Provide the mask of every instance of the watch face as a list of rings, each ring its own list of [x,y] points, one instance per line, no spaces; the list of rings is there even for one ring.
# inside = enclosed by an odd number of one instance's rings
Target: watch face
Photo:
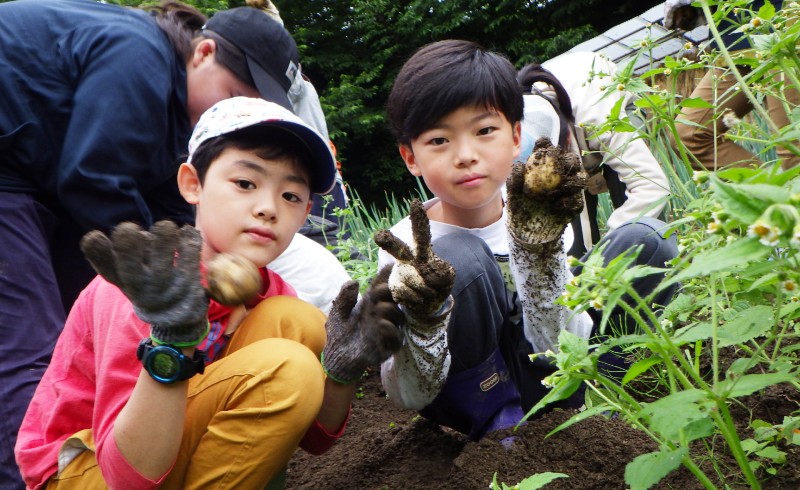
[[[179,369],[179,364],[173,353],[160,349],[154,349],[151,354],[149,362],[150,371],[154,375],[166,380],[174,379],[178,375]]]

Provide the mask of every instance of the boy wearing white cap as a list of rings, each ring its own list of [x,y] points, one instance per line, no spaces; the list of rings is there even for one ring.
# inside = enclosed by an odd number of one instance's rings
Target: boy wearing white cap
[[[354,388],[344,383],[357,379],[367,365],[382,361],[380,353],[395,350],[399,341],[396,324],[403,318],[385,285],[376,280],[356,307],[358,285],[354,282],[345,285],[328,320],[319,310],[295,297],[293,288],[265,266],[284,251],[309,212],[311,193],[324,193],[334,184],[335,164],[326,141],[312,128],[284,108],[265,100],[237,97],[217,103],[201,117],[189,143],[189,160],[179,168],[178,185],[185,200],[196,208],[196,228],[159,221],[147,232],[128,222],[117,227],[109,237],[94,231],[83,238],[82,249],[100,275],[84,290],[72,310],[48,368],[23,421],[16,448],[16,458],[28,488],[263,488],[284,468],[298,445],[316,454],[325,451],[344,429]],[[204,266],[221,254],[234,254],[257,266],[262,285],[254,297],[226,305],[209,298],[204,285],[212,281]],[[318,359],[325,348],[326,373]]]

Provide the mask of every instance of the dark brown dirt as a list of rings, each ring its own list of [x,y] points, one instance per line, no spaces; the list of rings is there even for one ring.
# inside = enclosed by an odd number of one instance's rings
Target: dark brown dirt
[[[411,411],[395,408],[384,396],[377,373],[371,373],[361,383],[360,398],[354,400],[352,416],[346,433],[329,452],[321,456],[312,456],[299,450],[290,464],[287,474],[287,489],[487,489],[496,471],[498,481],[512,485],[536,473],[555,472],[567,474],[568,478],[557,479],[544,488],[551,489],[625,489],[624,472],[626,464],[639,454],[655,451],[657,447],[646,435],[618,420],[599,417],[586,420],[548,438],[547,434],[575,412],[556,410],[527,424],[517,432],[517,441],[510,450],[487,438],[477,443],[468,441],[463,435],[429,423]],[[749,401],[755,405],[754,417],[781,422],[782,418],[798,408],[796,390],[774,386],[762,395]],[[781,448],[790,452],[788,461],[776,476],[762,479],[765,489],[800,489],[800,457],[795,446]],[[747,488],[737,480],[735,465],[720,444],[715,444],[714,462],[729,476],[724,483],[716,482],[718,488]],[[652,488],[690,490],[702,488],[692,474],[681,468]],[[741,409],[737,414],[746,426],[750,411]],[[707,460],[706,474],[713,474]]]

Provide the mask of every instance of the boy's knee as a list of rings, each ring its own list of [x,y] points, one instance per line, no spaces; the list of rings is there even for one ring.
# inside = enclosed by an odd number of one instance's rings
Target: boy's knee
[[[642,249],[637,258],[637,264],[658,267],[663,267],[665,263],[676,257],[678,253],[677,241],[675,235],[666,236],[667,226],[663,221],[648,217],[643,217],[633,221],[625,223],[609,235],[610,247],[619,254],[633,247],[642,245]]]
[[[278,337],[295,341],[304,345],[313,352],[321,352],[326,342],[325,317],[321,310],[309,303],[292,296],[273,296],[259,303],[248,315],[247,322],[256,322],[259,328],[269,330],[268,337]]]
[[[638,233],[641,237],[641,241],[644,245],[639,262],[645,264],[660,267],[665,266],[667,262],[675,258],[678,254],[677,239],[674,233],[666,237],[666,231],[667,225],[662,221],[652,218],[644,218],[634,225]]]
[[[324,389],[324,373],[319,359],[313,352],[303,345],[297,342],[285,339],[266,339],[256,343],[251,347],[259,349],[251,356],[247,363],[252,363],[253,371],[269,374],[261,378],[268,384],[280,386],[284,389],[294,393],[291,398],[296,398],[297,403],[321,404],[322,396]]]

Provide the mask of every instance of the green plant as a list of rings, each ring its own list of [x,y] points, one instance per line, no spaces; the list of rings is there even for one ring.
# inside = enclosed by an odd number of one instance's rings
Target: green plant
[[[567,474],[547,472],[534,475],[523,480],[516,485],[510,486],[502,482],[498,484],[497,479],[497,472],[493,476],[493,480],[490,486],[490,490],[536,490],[542,488],[552,481],[559,478],[568,478]]]
[[[800,445],[800,417],[785,417],[783,423],[774,425],[762,420],[755,420],[750,424],[754,431],[754,437],[742,441],[742,446],[747,455],[753,457],[751,464],[754,470],[764,466],[767,473],[775,475],[777,466],[786,463],[786,453],[779,448],[781,442],[793,445]]]
[[[621,309],[637,322],[637,334],[587,341],[566,332],[560,336],[559,353],[545,353],[553,358],[559,370],[545,380],[552,388],[547,396],[530,411],[529,417],[549,403],[572,395],[583,383],[587,386],[588,408],[553,431],[557,431],[594,415],[614,413],[645,432],[660,446],[658,451],[636,457],[626,468],[625,481],[633,489],[647,489],[682,464],[707,488],[716,488],[713,472],[722,469],[709,462],[714,438],[721,437],[749,488],[761,488],[760,474],[772,474],[784,458],[777,441],[795,441],[795,418],[784,422],[789,429],[758,422],[750,429],[737,426],[730,411],[731,405],[774,384],[788,383],[799,391],[797,354],[800,269],[800,168],[783,171],[774,161],[757,168],[741,168],[707,172],[692,172],[692,157],[681,144],[673,145],[674,121],[681,107],[707,104],[646,83],[657,75],[667,75],[668,83],[679,71],[701,69],[717,61],[711,55],[697,62],[673,59],[637,78],[631,65],[619,72],[608,90],[624,88],[640,95],[638,106],[650,115],[643,134],[664,166],[674,190],[667,209],[672,231],[679,235],[680,256],[666,269],[630,267],[637,250],[617,258],[604,267],[598,249],[583,265],[583,272],[569,285],[561,301],[577,312],[590,306],[602,311],[601,332],[609,334],[615,326],[608,323],[612,309]],[[739,26],[755,44],[757,50],[735,57],[723,49],[720,54],[739,81],[739,89],[757,104],[755,123],[740,123],[728,137],[767,151],[781,144],[795,153],[800,110],[786,102],[793,124],[786,128],[774,128],[758,103],[759,93],[769,90],[781,95],[785,89],[799,88],[800,63],[795,47],[800,36],[800,25],[785,22],[800,9],[794,1],[777,13],[770,5],[747,15],[748,23]],[[615,350],[634,358],[620,383],[598,372],[598,357]],[[667,279],[649,296],[640,298],[630,284],[637,278],[666,271]],[[632,131],[636,127],[620,107],[599,130]],[[657,291],[674,284],[681,285],[680,293],[666,308],[651,303]],[[731,8],[744,9],[747,2],[735,1],[717,5],[716,17],[726,15]],[[776,83],[769,75],[778,68],[786,73],[786,85]],[[726,349],[735,351],[737,359],[726,365],[720,360]],[[715,21],[705,0],[700,3],[711,25]],[[737,68],[744,65],[751,69],[745,78]]]
[[[333,213],[335,219],[342,223],[342,227],[338,231],[336,244],[329,244],[328,248],[335,252],[338,258],[353,279],[359,281],[363,292],[377,272],[378,254],[379,249],[373,239],[374,233],[381,229],[387,229],[408,215],[411,198],[400,199],[392,194],[387,194],[386,200],[388,204],[387,210],[378,210],[375,205],[366,206],[361,200],[356,191],[348,188],[350,204],[346,209],[337,208]],[[428,199],[423,186],[418,179],[418,197],[423,200]]]

